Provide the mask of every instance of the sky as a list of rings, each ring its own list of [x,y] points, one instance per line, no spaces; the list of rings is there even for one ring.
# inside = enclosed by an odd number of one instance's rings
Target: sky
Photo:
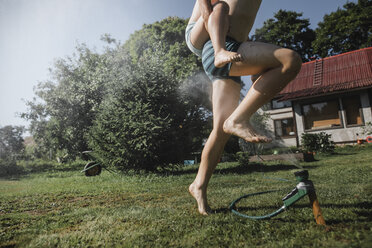
[[[26,121],[18,117],[19,113],[27,111],[25,101],[32,100],[35,95],[33,89],[40,82],[50,80],[49,68],[53,68],[53,62],[59,58],[64,58],[73,54],[77,45],[84,42],[90,48],[100,51],[105,44],[99,38],[104,34],[108,33],[114,38],[124,43],[134,31],[141,29],[143,24],[150,24],[170,16],[176,16],[187,19],[190,15],[195,1],[191,0],[58,0],[0,0],[0,127],[8,125],[29,125]],[[262,27],[264,21],[272,17],[279,9],[290,10],[303,13],[303,17],[310,20],[311,28],[315,29],[318,23],[323,20],[323,16],[337,10],[347,2],[358,2],[356,0],[263,0],[252,30]]]

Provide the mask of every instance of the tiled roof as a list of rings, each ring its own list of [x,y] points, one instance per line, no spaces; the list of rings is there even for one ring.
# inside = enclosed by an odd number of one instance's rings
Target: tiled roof
[[[301,70],[295,79],[288,84],[279,94],[279,100],[292,100],[302,98],[324,95],[336,92],[362,88],[367,88],[372,87],[372,47],[362,49],[334,56],[309,62],[303,64]]]

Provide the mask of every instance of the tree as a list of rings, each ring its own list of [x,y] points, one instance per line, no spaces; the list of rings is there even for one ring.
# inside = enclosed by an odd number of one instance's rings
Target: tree
[[[201,61],[193,54],[189,50],[186,45],[184,33],[187,24],[187,20],[176,17],[170,17],[151,24],[143,25],[142,29],[137,31],[131,35],[129,39],[125,42],[124,47],[129,53],[134,64],[144,55],[150,55],[157,51],[162,51],[164,57],[166,58],[162,61],[166,75],[175,75],[177,80],[183,80],[193,75],[197,72],[202,70]]]
[[[111,165],[123,169],[137,169],[154,170],[159,166],[171,163],[177,163],[192,151],[196,142],[192,139],[200,137],[201,129],[196,129],[201,125],[197,122],[203,121],[202,116],[188,116],[188,105],[183,102],[178,94],[179,81],[174,77],[165,74],[163,65],[165,56],[159,51],[155,53],[144,55],[130,68],[121,84],[121,88],[117,88],[115,93],[105,100],[90,132],[90,145],[106,165]],[[197,143],[201,144],[201,140]]]
[[[132,137],[131,141],[125,140],[136,145],[126,147],[125,154],[147,155],[149,163],[153,162],[161,164],[182,159],[185,153],[200,149],[206,122],[209,116],[205,106],[207,97],[200,99],[187,94],[191,88],[195,89],[198,85],[190,87],[191,76],[200,69],[200,62],[188,50],[184,40],[184,31],[187,21],[179,18],[168,18],[163,21],[148,25],[136,32],[122,45],[106,34],[103,38],[110,46],[101,54],[92,51],[84,45],[77,46],[77,52],[74,56],[57,60],[51,72],[52,80],[38,84],[35,92],[38,98],[28,102],[29,110],[21,116],[31,121],[30,131],[38,145],[38,149],[47,154],[52,151],[56,154],[67,154],[72,158],[87,148],[94,148],[108,161],[117,164],[123,154],[112,152],[119,143],[107,150],[104,145],[113,145],[106,140],[115,134],[118,142],[124,142],[119,136]],[[133,166],[148,166],[138,160],[132,158]],[[142,141],[146,146],[140,147],[141,154],[137,152]],[[199,90],[208,87],[198,87]],[[145,147],[149,150],[146,154]]]
[[[313,55],[313,52],[311,44],[315,39],[315,32],[309,27],[310,23],[308,19],[301,19],[302,13],[299,13],[292,11],[279,10],[278,12],[274,14],[274,18],[271,18],[264,22],[263,27],[255,30],[255,34],[251,37],[253,41],[259,41],[274,44],[283,47],[292,49],[300,54],[303,61],[309,61]]]
[[[4,127],[0,128],[0,159],[9,160],[13,159],[18,156],[21,155],[24,149],[24,143],[23,145],[24,140],[22,136],[25,130],[23,126],[13,126],[9,125]]]
[[[107,64],[107,58],[105,54],[101,55],[90,50],[84,45],[79,45],[77,49],[78,54],[66,59],[60,59],[55,62],[53,70],[51,69],[52,80],[38,84],[35,93],[42,101],[39,103],[35,97],[33,101],[28,102],[29,111],[20,115],[24,118],[31,121],[30,131],[39,147],[46,153],[52,151],[55,153],[66,153],[61,155],[68,155],[72,158],[88,148],[85,135],[91,126],[96,114],[98,108],[105,94],[105,84],[110,76]]]
[[[313,42],[314,52],[323,57],[330,56],[362,48],[371,46],[372,42],[372,24],[371,20],[372,6],[372,0],[358,0],[358,3],[349,2],[344,5],[343,8],[324,16],[323,21],[318,24],[318,28],[315,30],[316,34],[316,40]]]

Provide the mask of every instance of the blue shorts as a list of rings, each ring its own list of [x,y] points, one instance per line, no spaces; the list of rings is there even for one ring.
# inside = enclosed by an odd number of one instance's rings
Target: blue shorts
[[[211,40],[210,40],[205,43],[205,44],[203,48],[202,55],[202,62],[204,70],[209,78],[213,81],[217,79],[231,79],[240,84],[242,83],[241,77],[239,76],[229,76],[230,69],[232,64],[230,63],[229,63],[224,66],[220,68],[215,67],[214,62],[214,49]],[[226,37],[226,50],[234,52],[237,52],[238,49],[241,43],[240,43],[229,37]]]

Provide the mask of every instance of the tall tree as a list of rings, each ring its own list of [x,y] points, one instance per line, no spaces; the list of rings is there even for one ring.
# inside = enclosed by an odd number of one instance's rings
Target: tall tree
[[[162,62],[164,67],[164,72],[168,75],[175,75],[178,80],[186,78],[201,70],[201,61],[193,54],[189,50],[186,45],[184,33],[187,23],[185,19],[174,17],[170,17],[163,20],[150,24],[143,25],[142,29],[135,32],[131,35],[129,39],[125,42],[124,47],[128,50],[133,61],[135,64],[144,54],[151,54],[157,51],[162,51],[166,59]]]
[[[313,42],[314,52],[323,57],[330,56],[370,46],[372,45],[372,21],[371,17],[372,11],[372,0],[358,0],[358,3],[349,2],[344,5],[343,8],[324,16],[323,21],[318,24],[318,28],[315,30],[316,34],[316,40]]]
[[[274,14],[274,18],[271,18],[264,22],[263,27],[255,30],[255,34],[251,37],[253,41],[259,41],[274,44],[283,47],[292,49],[298,52],[302,58],[303,61],[309,61],[313,55],[313,52],[311,44],[315,39],[315,32],[309,27],[310,23],[308,19],[301,19],[303,13],[299,13],[292,11],[279,10],[278,12]]]
[[[186,94],[197,87],[190,87],[190,76],[200,69],[200,61],[195,58],[188,49],[184,41],[184,31],[187,21],[179,18],[167,18],[165,20],[144,26],[142,30],[135,32],[125,44],[121,45],[107,35],[103,37],[106,42],[114,46],[107,47],[103,54],[99,54],[89,49],[84,45],[79,46],[75,55],[66,59],[59,59],[51,71],[52,79],[38,85],[35,92],[38,98],[28,102],[29,111],[23,114],[24,118],[31,120],[30,128],[36,142],[44,153],[51,150],[57,153],[67,153],[71,157],[88,148],[88,138],[92,148],[104,149],[98,145],[104,146],[108,136],[113,135],[110,128],[114,128],[117,135],[132,137],[132,141],[141,147],[141,139],[149,146],[153,144],[155,149],[171,147],[172,153],[158,150],[157,159],[148,161],[174,161],[182,158],[185,153],[199,149],[202,142],[202,135],[208,115],[206,109],[203,105],[209,97],[201,89],[209,87],[198,87],[198,93],[207,96],[200,98]],[[92,128],[94,122],[98,115],[101,122]],[[136,124],[141,132],[131,133]],[[151,137],[158,137],[160,142],[155,142]],[[202,79],[193,85],[200,86]],[[116,154],[110,162],[120,157]],[[163,129],[152,129],[152,125]],[[98,143],[94,143],[90,138],[96,139]],[[143,136],[146,132],[150,140]],[[135,133],[140,136],[133,139]],[[146,116],[150,119],[144,123]],[[102,125],[107,121],[110,125]],[[176,151],[176,142],[179,146]],[[157,136],[157,132],[163,134]],[[102,102],[106,103],[101,107]]]
[[[38,98],[28,102],[29,111],[22,114],[22,117],[31,121],[30,130],[40,148],[45,151],[52,151],[55,153],[64,153],[72,158],[82,151],[88,148],[85,136],[91,125],[95,117],[96,113],[105,93],[105,84],[110,76],[107,64],[107,59],[106,55],[101,55],[90,50],[84,45],[77,46],[77,55],[63,59],[57,60],[53,69],[51,69],[52,80],[45,82],[39,83],[35,92]]]
[[[25,130],[23,126],[13,126],[9,125],[1,128],[0,129],[0,159],[10,159],[15,157],[16,156],[21,155],[24,149],[24,143],[23,145],[24,140],[22,136]]]
[[[104,163],[116,166],[123,169],[153,169],[160,165],[179,162],[192,152],[200,149],[204,137],[203,133],[209,116],[202,104],[206,102],[205,97],[198,98],[202,93],[193,90],[192,84],[200,86],[204,76],[187,77],[198,70],[198,62],[187,49],[184,43],[184,29],[187,21],[177,18],[168,18],[160,22],[145,26],[140,30],[134,33],[112,60],[117,61],[127,61],[129,57],[132,62],[126,67],[118,68],[115,78],[121,78],[108,89],[110,93],[100,108],[100,112],[90,132],[90,145],[96,152]],[[190,95],[189,91],[195,93]]]

